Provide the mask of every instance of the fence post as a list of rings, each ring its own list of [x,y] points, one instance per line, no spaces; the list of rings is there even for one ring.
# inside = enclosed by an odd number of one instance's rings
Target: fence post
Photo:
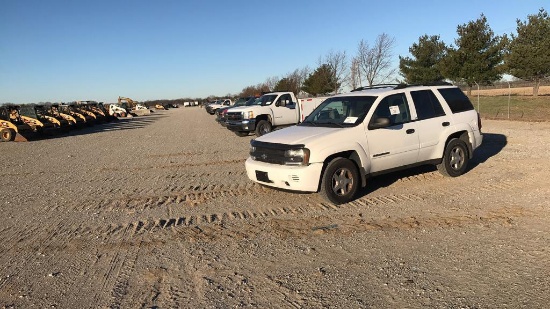
[[[477,112],[481,115],[480,108],[480,87],[478,83],[477,82],[473,82],[476,84],[477,88],[477,98],[478,108]]]
[[[509,81],[507,81],[509,87],[508,100],[508,119],[510,119],[510,108],[511,92],[511,86]]]

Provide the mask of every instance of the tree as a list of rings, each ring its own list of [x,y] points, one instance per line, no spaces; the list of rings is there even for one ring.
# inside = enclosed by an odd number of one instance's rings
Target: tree
[[[292,72],[288,74],[280,80],[279,80],[273,89],[273,91],[290,91],[298,95],[300,91],[305,80],[309,74],[310,70],[308,66],[301,69],[297,69]]]
[[[273,91],[290,91],[296,93],[292,88],[294,88],[295,84],[292,79],[291,79],[287,77],[280,79],[274,88]]]
[[[370,87],[376,82],[382,83],[388,80],[393,74],[394,76],[396,70],[392,68],[392,51],[395,44],[395,39],[383,33],[377,37],[375,44],[371,49],[367,41],[361,40],[359,44],[357,58],[359,63],[359,67],[363,74]]]
[[[430,36],[424,35],[419,38],[418,43],[415,43],[408,49],[413,58],[399,56],[399,66],[401,75],[405,78],[405,83],[416,83],[420,84],[441,81],[445,79],[439,67],[441,61],[445,55],[446,45],[440,41],[440,37],[437,35]]]
[[[275,76],[271,76],[273,77],[268,77],[264,83],[262,84],[268,88],[268,91],[273,91],[273,90],[279,81],[279,78]]]
[[[529,15],[528,20],[524,22],[517,20],[517,36],[512,34],[512,39],[509,45],[508,52],[505,58],[505,63],[510,74],[521,79],[535,82],[533,89],[533,95],[538,97],[538,92],[541,80],[550,76],[550,18],[547,12],[541,8],[537,15]]]
[[[324,64],[320,66],[311,74],[308,77],[304,82],[302,90],[314,96],[321,94],[327,94],[333,92],[341,86],[334,78],[334,73],[331,68],[329,64]]]
[[[355,89],[361,86],[361,71],[359,65],[359,61],[358,57],[354,57],[351,61],[349,74],[348,83],[351,88],[351,89]]]
[[[489,84],[501,78],[503,70],[503,62],[504,48],[507,41],[506,37],[495,36],[487,22],[487,19],[482,13],[479,19],[457,27],[457,34],[460,36],[455,40],[456,48],[453,47],[447,48],[447,56],[442,60],[440,68],[445,77],[452,80],[465,82],[469,86],[468,95],[471,95],[471,87],[475,84]]]
[[[340,87],[347,78],[347,69],[348,71],[347,62],[347,56],[345,51],[341,51],[337,52],[331,51],[323,57],[319,57],[318,63],[319,67],[325,64],[329,66],[333,75],[332,80],[336,81],[335,85],[339,85],[334,89],[334,94],[339,93]]]

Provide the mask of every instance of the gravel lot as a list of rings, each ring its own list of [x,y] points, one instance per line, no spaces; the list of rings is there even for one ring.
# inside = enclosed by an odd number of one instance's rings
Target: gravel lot
[[[484,142],[465,175],[453,179],[441,176],[432,166],[373,178],[354,202],[335,207],[314,194],[297,194],[268,189],[248,180],[244,166],[252,136],[241,138],[217,124],[202,108],[194,107],[155,112],[151,115],[88,128],[59,137],[22,143],[2,143],[0,240],[0,308],[424,308],[546,308],[550,300],[550,124],[483,120]]]

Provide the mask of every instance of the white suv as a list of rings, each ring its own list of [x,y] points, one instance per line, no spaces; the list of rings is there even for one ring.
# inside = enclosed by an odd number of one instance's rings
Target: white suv
[[[455,177],[464,173],[475,149],[482,144],[481,122],[478,114],[467,97],[459,88],[446,83],[438,85],[417,86],[405,85],[383,85],[359,88],[349,93],[333,96],[324,101],[299,125],[272,132],[251,141],[250,155],[245,164],[248,177],[252,180],[267,186],[296,191],[319,192],[335,204],[350,202],[360,186],[365,186],[367,177],[424,164],[435,164],[440,172],[447,176]]]

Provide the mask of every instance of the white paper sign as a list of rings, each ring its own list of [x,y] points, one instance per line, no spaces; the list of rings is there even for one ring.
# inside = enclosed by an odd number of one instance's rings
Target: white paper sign
[[[347,117],[344,121],[344,123],[355,123],[357,121],[358,117]]]
[[[400,114],[399,106],[390,106],[389,108],[391,116],[392,115],[396,115]]]

